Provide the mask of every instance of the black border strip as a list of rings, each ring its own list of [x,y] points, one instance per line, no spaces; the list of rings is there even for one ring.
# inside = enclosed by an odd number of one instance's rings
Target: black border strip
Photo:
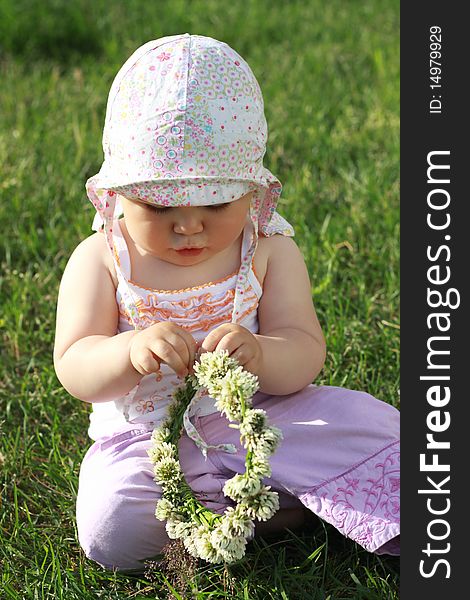
[[[464,516],[464,506],[467,502],[466,479],[470,422],[468,418],[469,394],[463,389],[470,370],[470,332],[468,311],[470,253],[466,243],[470,236],[467,226],[470,170],[466,140],[468,128],[468,103],[464,90],[467,86],[467,28],[462,2],[419,2],[401,3],[401,406],[403,499],[401,514],[402,518],[401,597],[405,600],[423,597],[427,600],[466,597],[468,589],[465,546],[470,529]],[[433,55],[442,70],[440,79],[431,81],[430,52],[436,51],[440,34],[441,57]],[[442,85],[431,89],[430,84]]]

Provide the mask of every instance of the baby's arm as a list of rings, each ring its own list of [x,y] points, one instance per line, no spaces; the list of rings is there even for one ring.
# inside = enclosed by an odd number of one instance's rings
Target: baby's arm
[[[158,323],[142,331],[117,332],[119,314],[115,296],[116,290],[111,273],[112,263],[103,234],[95,234],[83,241],[73,253],[64,272],[59,292],[54,353],[54,365],[59,380],[71,395],[88,402],[103,402],[123,396],[135,386],[143,375],[157,371],[163,360],[182,376],[186,375],[194,359],[196,343],[188,333],[169,323]]]
[[[259,325],[259,334],[254,335],[242,326],[234,324],[225,324],[209,333],[202,345],[203,350],[227,349],[245,368],[258,375],[261,391],[269,394],[284,395],[296,392],[312,382],[322,369],[326,352],[324,338],[312,302],[310,281],[304,260],[296,244],[291,238],[276,235],[270,238],[260,239],[260,254],[267,256],[267,269],[258,311]]]
[[[129,359],[129,345],[136,332],[132,331],[117,335],[118,309],[115,297],[115,288],[109,267],[106,244],[104,235],[97,233],[84,240],[75,250],[69,260],[62,278],[58,297],[54,354],[54,362],[56,373],[61,383],[70,394],[85,401],[105,401],[125,394],[143,377],[134,369]]]
[[[259,241],[268,247],[267,268],[258,312],[259,324],[259,334],[255,336],[260,344],[262,352],[262,359],[259,372],[260,389],[266,393],[283,395],[298,391],[315,379],[323,367],[326,354],[325,340],[313,304],[310,280],[303,256],[292,238],[276,235]]]

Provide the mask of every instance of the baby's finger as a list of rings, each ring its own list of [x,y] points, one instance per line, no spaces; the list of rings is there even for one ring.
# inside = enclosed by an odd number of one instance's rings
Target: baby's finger
[[[188,360],[187,365],[190,373],[194,372],[193,371],[193,366],[196,356],[197,348],[198,346],[196,341],[193,337],[189,332],[182,330],[181,333],[181,337],[183,341],[187,348],[188,354]]]
[[[142,349],[142,350],[132,357],[131,361],[134,367],[137,371],[143,375],[145,375],[158,372],[160,368],[160,363],[158,359],[151,351],[146,349]]]
[[[240,335],[238,331],[232,331],[225,334],[216,346],[215,351],[226,350],[230,356],[234,351],[235,351],[243,344],[243,340],[240,339]]]
[[[220,342],[232,329],[232,324],[224,324],[211,331],[206,337],[203,341],[201,347],[203,352],[211,352],[217,349]]]
[[[238,365],[244,366],[251,361],[254,356],[253,350],[250,345],[245,343],[240,346],[229,355],[236,360],[240,364]]]
[[[179,327],[174,327],[167,331],[164,338],[167,342],[171,344],[187,368],[190,373],[195,358],[196,348],[196,342],[190,333]]]
[[[179,376],[184,377],[188,374],[188,369],[178,353],[172,345],[168,341],[159,339],[154,342],[151,347],[152,352],[163,362],[172,368]]]
[[[190,350],[189,345],[191,341],[192,336],[188,335],[184,330],[177,329],[179,330],[170,332],[166,335],[165,340],[170,344],[171,344],[175,351],[179,356],[184,364],[189,368],[190,360]]]

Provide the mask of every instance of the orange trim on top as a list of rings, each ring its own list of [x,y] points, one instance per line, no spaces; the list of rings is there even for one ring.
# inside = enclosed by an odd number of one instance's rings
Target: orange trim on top
[[[211,303],[209,297],[197,298],[202,301],[199,305],[191,306],[192,299],[179,300],[173,308],[160,308],[152,304],[149,298],[145,301],[141,300],[136,304],[140,319],[150,325],[155,322],[174,321],[181,327],[189,331],[207,331],[219,324],[229,322],[233,306],[234,291],[229,289],[223,299]],[[249,286],[249,292],[245,297],[245,302],[252,302],[245,310],[240,317],[241,320],[258,308],[258,299],[251,286]],[[132,326],[132,322],[122,301],[119,307],[119,314]],[[185,322],[189,315],[191,323]]]
[[[163,294],[173,294],[192,291],[198,290],[213,286],[223,282],[227,281],[232,278],[238,274],[238,270],[222,278],[203,284],[196,286],[181,289],[171,290],[162,290],[151,288],[146,287],[139,284],[130,279],[126,280],[135,287],[156,293]]]

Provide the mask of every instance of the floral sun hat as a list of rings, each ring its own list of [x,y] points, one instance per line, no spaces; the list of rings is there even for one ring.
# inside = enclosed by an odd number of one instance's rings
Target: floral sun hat
[[[103,226],[111,251],[113,246],[112,222],[122,214],[118,195],[156,205],[171,206],[200,206],[234,201],[249,192],[253,192],[250,210],[253,233],[251,244],[244,255],[236,288],[233,317],[236,322],[241,301],[239,291],[244,289],[251,259],[256,249],[259,230],[265,237],[277,233],[290,236],[295,234],[290,224],[276,212],[277,201],[282,189],[279,181],[263,164],[267,138],[267,127],[261,90],[252,71],[243,58],[226,44],[205,36],[183,34],[150,41],[135,51],[120,69],[111,87],[107,107],[103,138],[104,161],[98,174],[86,182],[87,194],[97,211],[93,226],[95,230]]]

